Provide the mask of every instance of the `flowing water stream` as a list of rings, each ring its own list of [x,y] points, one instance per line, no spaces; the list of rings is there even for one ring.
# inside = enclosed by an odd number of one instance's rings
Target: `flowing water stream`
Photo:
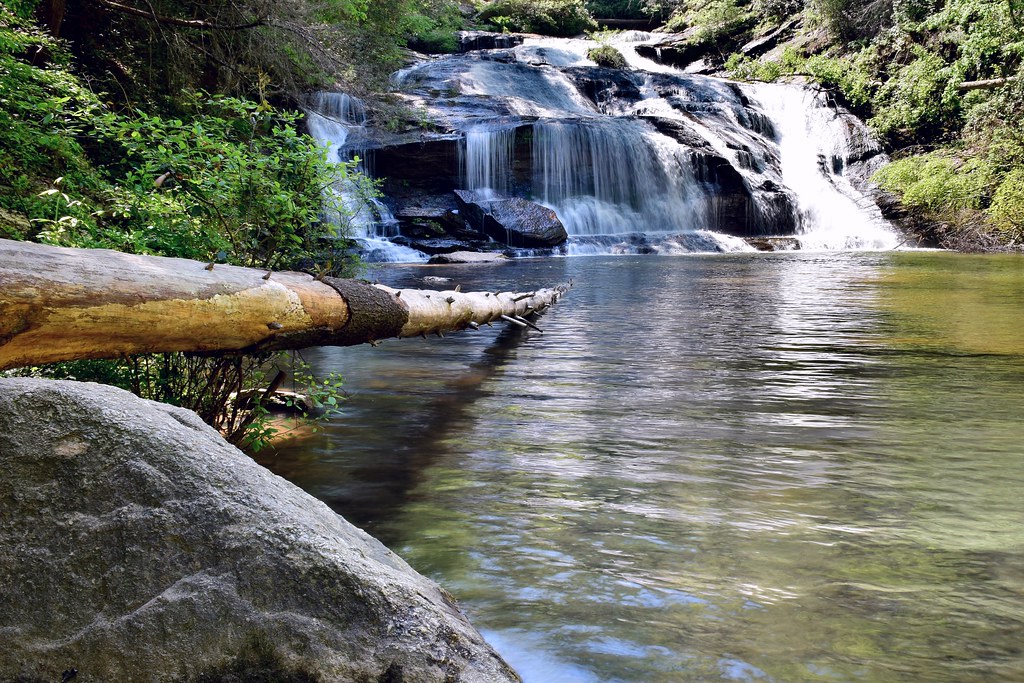
[[[540,322],[546,333],[506,329],[356,349],[308,351],[316,370],[343,372],[350,395],[342,414],[266,459],[270,467],[320,497],[457,595],[464,610],[528,683],[702,681],[1024,681],[1024,329],[1024,259],[891,251],[901,240],[862,191],[864,179],[885,159],[860,125],[812,91],[798,86],[742,85],[683,73],[638,55],[638,46],[656,47],[657,35],[627,32],[613,38],[632,69],[600,71],[585,57],[592,41],[532,39],[513,49],[427,59],[395,75],[396,89],[446,134],[376,142],[361,109],[339,94],[313,104],[311,127],[340,156],[368,156],[392,143],[408,155],[435,144],[429,190],[439,196],[461,187],[491,196],[521,195],[555,209],[570,233],[569,254],[629,251],[629,234],[641,233],[654,251],[732,251],[721,255],[548,258],[486,268],[382,266],[370,276],[396,286],[421,286],[424,274],[448,277],[465,289],[526,289],[574,280],[578,285]],[[738,236],[795,233],[805,251],[753,255]],[[361,227],[363,239],[388,244],[386,205]]]
[[[465,612],[529,683],[701,681],[1024,681],[1024,338],[1024,259],[921,252],[771,254],[591,257],[526,260],[495,268],[385,266],[371,275],[391,284],[421,287],[424,274],[450,277],[465,289],[522,289],[574,279],[574,290],[539,321],[544,333],[493,328],[438,339],[393,341],[378,348],[318,349],[305,354],[318,369],[344,372],[350,398],[323,430],[266,457],[270,467],[327,502],[454,593]]]

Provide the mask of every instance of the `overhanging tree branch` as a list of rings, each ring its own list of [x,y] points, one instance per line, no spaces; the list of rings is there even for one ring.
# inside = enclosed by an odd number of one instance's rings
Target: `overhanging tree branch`
[[[318,279],[304,273],[274,272],[224,265],[213,266],[190,260],[134,255],[105,250],[69,249],[0,239],[0,370],[62,361],[170,351],[201,352],[256,351],[354,345],[391,337],[407,337],[461,330],[508,318],[521,323],[524,317],[543,312],[568,290],[565,286],[522,293],[401,290],[354,280]]]

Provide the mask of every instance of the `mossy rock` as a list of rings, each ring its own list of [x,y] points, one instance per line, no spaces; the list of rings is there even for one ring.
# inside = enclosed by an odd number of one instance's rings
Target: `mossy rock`
[[[587,54],[588,58],[603,67],[622,69],[627,68],[628,65],[622,53],[616,48],[609,45],[603,45],[590,49]]]

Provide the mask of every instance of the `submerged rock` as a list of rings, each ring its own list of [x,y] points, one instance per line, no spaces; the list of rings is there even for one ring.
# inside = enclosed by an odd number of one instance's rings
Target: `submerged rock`
[[[266,470],[225,442],[192,412],[136,398],[119,389],[93,384],[26,379],[0,379],[0,547],[0,635],[0,680],[27,679],[61,680],[62,672],[77,669],[77,681],[161,681],[234,680],[232,672],[272,665],[286,673],[273,680],[334,681],[517,681],[517,677],[464,618],[449,595],[380,544],[298,488]]]
[[[497,242],[518,248],[541,248],[559,246],[569,238],[565,228],[553,210],[531,201],[518,197],[494,199],[483,199],[476,192],[457,190],[455,195],[463,215],[473,227]]]
[[[755,237],[745,239],[746,243],[758,250],[763,252],[788,251],[799,250],[802,246],[797,238],[789,237]]]
[[[509,261],[508,257],[501,253],[489,252],[480,252],[458,251],[456,252],[441,254],[431,257],[428,263],[433,264],[465,264],[488,263],[501,263]]]

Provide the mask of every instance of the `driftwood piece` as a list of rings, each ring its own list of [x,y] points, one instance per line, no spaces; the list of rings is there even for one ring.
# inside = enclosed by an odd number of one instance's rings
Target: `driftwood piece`
[[[970,81],[966,81],[959,84],[958,88],[960,91],[985,90],[1000,88],[1013,83],[1019,79],[1015,76],[1008,77]]]
[[[303,273],[267,271],[179,259],[134,255],[106,250],[70,249],[0,239],[0,370],[60,361],[173,351],[198,352],[253,351],[353,345],[384,339],[456,331],[501,319],[543,312],[568,290],[565,285],[526,293],[401,290],[356,280],[317,278]]]

